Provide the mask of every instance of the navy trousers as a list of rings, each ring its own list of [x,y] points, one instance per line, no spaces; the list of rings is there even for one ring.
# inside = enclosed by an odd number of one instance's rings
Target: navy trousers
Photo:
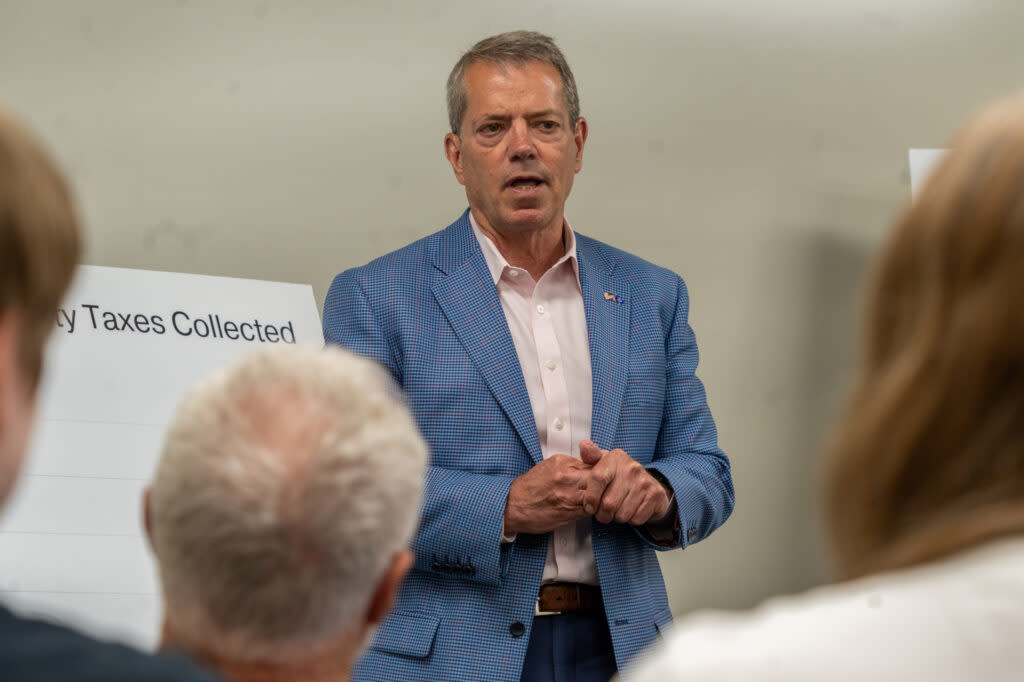
[[[534,618],[520,682],[608,682],[617,671],[611,638],[606,619],[603,614],[568,614],[538,616]]]

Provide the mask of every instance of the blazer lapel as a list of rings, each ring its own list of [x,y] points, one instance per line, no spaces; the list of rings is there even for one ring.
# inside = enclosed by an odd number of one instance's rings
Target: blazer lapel
[[[542,457],[535,421],[518,357],[495,285],[470,225],[467,213],[445,231],[434,265],[447,274],[434,285],[433,294],[464,348],[518,434],[534,461],[540,462]]]
[[[588,242],[585,246],[579,238],[577,245],[581,287],[587,323],[591,359],[593,396],[591,440],[604,450],[613,448],[628,375],[630,294],[627,282],[613,277],[613,269]]]

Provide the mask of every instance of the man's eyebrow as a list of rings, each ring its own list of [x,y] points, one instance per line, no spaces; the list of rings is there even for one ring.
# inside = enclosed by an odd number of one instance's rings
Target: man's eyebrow
[[[550,117],[558,117],[562,114],[557,110],[549,109],[526,113],[524,117],[528,119],[532,119]],[[509,114],[489,113],[484,113],[477,120],[478,122],[489,121],[507,121],[515,117]]]

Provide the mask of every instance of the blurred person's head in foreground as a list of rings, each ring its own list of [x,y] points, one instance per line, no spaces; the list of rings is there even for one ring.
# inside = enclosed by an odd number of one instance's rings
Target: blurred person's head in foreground
[[[1024,630],[1024,612],[1017,606],[1024,588],[1024,320],[1017,306],[1024,298],[1024,96],[988,108],[962,130],[918,197],[900,216],[878,259],[867,294],[862,355],[853,391],[824,456],[824,491],[827,521],[842,581],[794,595],[775,597],[744,613],[713,611],[689,615],[631,677],[639,682],[758,681],[768,682],[902,680],[1017,682],[1024,662],[1019,633]]]
[[[868,293],[860,366],[853,393],[827,454],[825,492],[827,520],[843,578],[921,564],[1004,536],[1024,534],[1024,315],[1016,307],[1024,301],[1024,95],[987,108],[954,138],[951,148],[897,224],[881,254]]]
[[[389,376],[374,363],[338,348],[283,347],[254,353],[197,384],[186,396],[168,430],[162,456],[146,500],[147,526],[159,567],[165,605],[163,646],[182,650],[234,680],[344,680],[375,624],[386,614],[396,588],[414,560],[407,546],[416,524],[426,462],[426,447]]]
[[[47,340],[55,324],[57,308],[69,284],[80,253],[80,231],[69,188],[57,166],[41,145],[17,122],[0,110],[0,503],[5,499],[17,477],[27,446]]]
[[[49,337],[55,326],[57,310],[69,285],[81,251],[81,232],[68,184],[49,153],[19,124],[0,108],[0,505],[9,497],[27,451]],[[98,680],[109,682],[144,680],[151,682],[211,682],[211,678],[185,660],[168,656],[155,657],[118,644],[101,642],[44,619],[26,618],[0,606],[0,679],[25,681]]]

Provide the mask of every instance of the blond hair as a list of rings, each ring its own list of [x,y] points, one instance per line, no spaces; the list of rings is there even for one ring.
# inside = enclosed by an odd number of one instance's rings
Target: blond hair
[[[853,393],[826,456],[825,484],[827,519],[841,572],[846,578],[921,563],[1003,536],[1024,532],[1024,316],[1015,306],[1024,301],[1024,96],[993,105],[974,119],[953,139],[952,147],[915,202],[906,209],[883,250],[868,291],[862,359]]]

